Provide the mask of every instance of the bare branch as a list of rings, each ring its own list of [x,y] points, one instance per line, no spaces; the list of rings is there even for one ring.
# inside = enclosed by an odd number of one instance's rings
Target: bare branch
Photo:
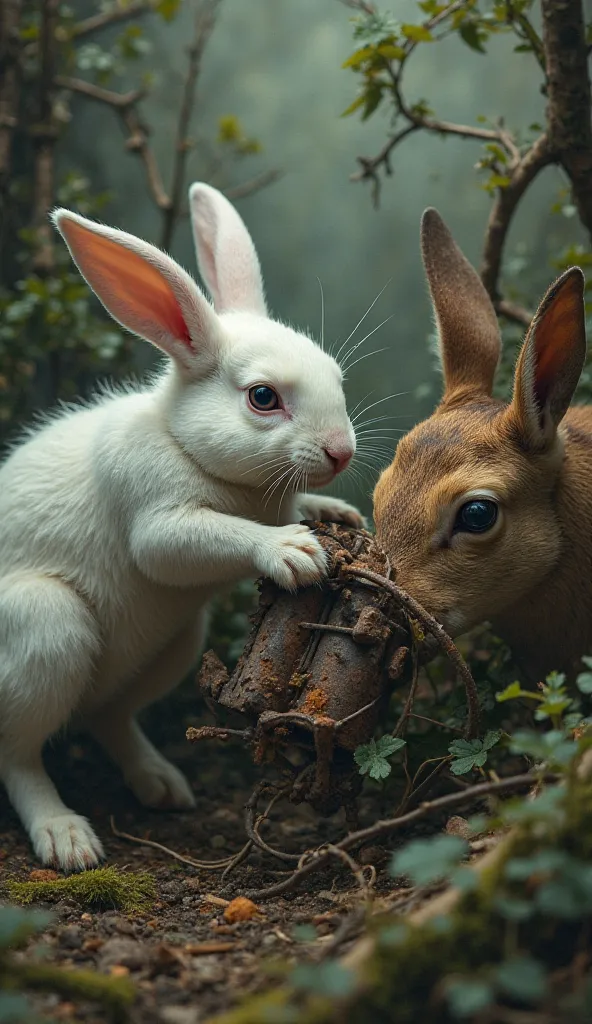
[[[591,90],[588,66],[582,0],[541,0],[543,23],[543,41],[546,59],[548,105],[546,110],[550,143],[571,181],[574,202],[583,225],[592,238],[592,147]]]
[[[183,196],[187,156],[191,148],[191,143],[188,137],[189,126],[196,101],[196,88],[204,52],[215,25],[216,12],[221,0],[197,0],[193,40],[189,50],[189,60],[178,121],[176,137],[175,152],[169,203],[164,209],[163,224],[160,244],[166,251],[170,248],[175,226],[179,217]]]
[[[498,315],[503,317],[511,322],[527,327],[531,324],[533,313],[518,304],[506,299],[499,299],[494,302],[494,306]]]
[[[541,135],[517,164],[508,168],[510,181],[505,187],[498,189],[490,214],[486,231],[482,261],[481,276],[486,289],[499,313],[516,322],[528,326],[532,317],[529,312],[501,298],[499,285],[505,241],[516,209],[524,194],[540,171],[557,159],[546,135]]]
[[[112,10],[99,13],[83,20],[74,26],[72,33],[74,38],[79,39],[86,36],[120,22],[131,20],[152,10],[155,5],[154,0],[134,0],[136,1],[125,5],[120,3]]]
[[[140,89],[121,94],[95,85],[81,79],[62,76],[56,76],[54,81],[57,86],[80,94],[111,107],[117,112],[128,135],[126,147],[129,151],[137,154],[143,162],[146,172],[150,194],[159,209],[168,210],[171,201],[165,190],[159,168],[153,151],[149,143],[149,130],[138,112],[137,105],[144,95],[144,91]]]
[[[81,79],[64,76],[56,76],[54,80],[55,86],[75,92],[102,103],[118,108],[123,108],[131,106],[143,98],[145,94],[144,90],[139,89],[131,90],[127,93],[120,93],[102,88],[94,84]]]
[[[2,196],[8,185],[11,165],[12,140],[18,117],[18,85],[19,73],[18,50],[18,32],[22,0],[0,0],[0,196]]]
[[[59,0],[43,0],[39,43],[41,68],[39,83],[37,120],[31,127],[35,148],[33,215],[32,220],[36,235],[36,249],[33,259],[33,268],[39,274],[50,274],[54,265],[54,234],[48,219],[48,213],[53,204],[55,191],[54,172],[54,152],[58,133],[53,114],[55,65],[56,59],[56,29]]]
[[[541,777],[534,774],[524,774],[482,783],[467,788],[460,792],[448,794],[423,804],[419,807],[395,818],[379,821],[373,825],[355,832],[349,833],[341,842],[334,844],[334,848],[344,851],[352,850],[367,842],[392,833],[428,816],[476,801],[493,794],[527,791],[538,781],[549,782],[557,782],[560,776],[550,773],[544,773]],[[255,899],[271,898],[293,890],[307,877],[327,866],[332,855],[327,849],[321,847],[318,851],[311,851],[308,859],[304,860],[296,871],[286,879],[261,890],[249,890],[244,893],[248,898]]]
[[[271,169],[241,184],[223,190],[227,198],[233,201],[245,198],[261,190],[274,183],[282,177],[284,172],[280,169]]]

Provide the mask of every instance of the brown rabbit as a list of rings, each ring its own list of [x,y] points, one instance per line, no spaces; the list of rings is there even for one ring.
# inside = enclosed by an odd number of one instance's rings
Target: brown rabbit
[[[509,405],[492,397],[492,384],[502,345],[495,311],[479,277],[459,249],[436,210],[426,210],[422,220],[422,253],[437,321],[444,375],[444,396],[435,413],[400,440],[393,463],[382,473],[374,493],[374,514],[378,538],[391,559],[397,582],[425,605],[454,636],[487,619],[509,644],[526,676],[536,682],[553,669],[575,672],[582,655],[592,654],[592,407],[568,408],[584,364],[586,351],[583,271],[575,267],[565,272],[548,290],[530,326],[516,366],[513,398]]]

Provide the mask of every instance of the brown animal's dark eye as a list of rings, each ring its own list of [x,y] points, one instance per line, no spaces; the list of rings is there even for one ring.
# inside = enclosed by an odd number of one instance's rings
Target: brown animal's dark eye
[[[474,499],[462,505],[457,514],[454,526],[454,532],[482,533],[492,528],[497,520],[498,512],[498,506],[494,501],[487,499]]]
[[[267,412],[272,411],[279,408],[279,399],[277,393],[271,388],[265,385],[257,385],[249,389],[249,401],[251,405],[256,411]]]

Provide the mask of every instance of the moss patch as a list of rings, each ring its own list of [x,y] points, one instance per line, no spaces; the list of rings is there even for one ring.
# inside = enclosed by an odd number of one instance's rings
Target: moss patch
[[[128,914],[148,911],[156,898],[156,886],[153,877],[146,873],[124,872],[115,867],[106,867],[50,881],[34,881],[20,882],[12,880],[6,882],[3,887],[8,897],[16,903],[26,905],[36,902],[55,902],[65,897],[73,899],[82,907],[87,908],[100,906],[117,908]]]

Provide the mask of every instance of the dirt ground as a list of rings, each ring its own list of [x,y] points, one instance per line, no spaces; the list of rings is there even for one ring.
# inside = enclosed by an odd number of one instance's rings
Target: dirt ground
[[[270,983],[269,963],[319,960],[328,953],[343,952],[362,927],[359,891],[354,876],[340,865],[307,879],[302,889],[261,903],[261,916],[234,925],[224,922],[224,906],[209,899],[230,900],[248,890],[276,882],[285,865],[257,851],[222,884],[219,872],[197,870],[172,860],[162,853],[115,838],[110,829],[111,814],[120,830],[157,841],[189,857],[212,860],[238,851],[244,842],[243,807],[262,771],[253,766],[237,740],[226,746],[211,742],[191,746],[184,738],[186,726],[208,722],[191,693],[184,693],[150,713],[149,732],[166,754],[186,772],[196,794],[197,810],[181,814],[151,812],[139,806],[97,748],[83,736],[66,739],[48,753],[47,764],[68,805],[88,816],[104,844],[108,864],[152,872],[158,883],[158,901],[149,914],[131,917],[112,909],[84,911],[70,900],[53,905],[54,923],[42,937],[46,960],[71,967],[90,967],[117,975],[129,974],[139,992],[130,1016],[138,1024],[197,1024],[232,1007],[244,994],[261,990]],[[278,802],[264,833],[267,840],[295,853],[344,836],[345,824],[341,813],[330,819],[318,818],[309,808]],[[37,863],[4,793],[0,793],[0,876],[26,880]],[[374,863],[378,871],[375,888],[377,907],[397,902],[408,894],[387,875],[388,850],[373,847],[360,853],[360,860]],[[107,1018],[96,1006],[77,1006],[51,995],[37,1001],[41,1010],[55,1018],[97,1023]],[[361,825],[389,813],[378,786],[361,801]]]

